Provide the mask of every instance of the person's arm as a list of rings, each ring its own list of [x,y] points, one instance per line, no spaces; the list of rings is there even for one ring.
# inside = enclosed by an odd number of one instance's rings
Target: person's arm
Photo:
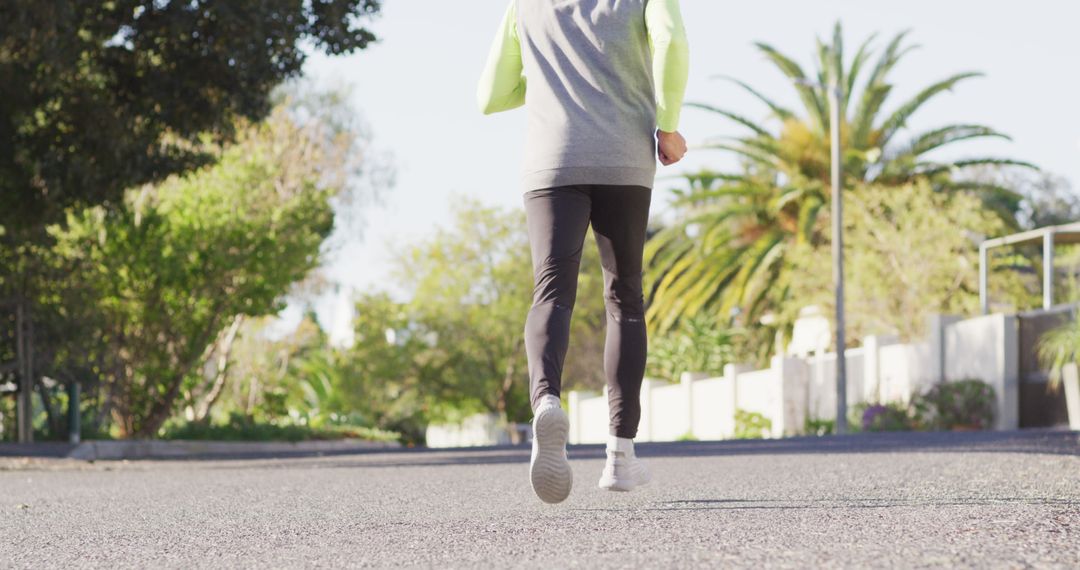
[[[509,4],[498,32],[491,46],[488,59],[480,81],[477,93],[478,106],[485,115],[513,109],[525,104],[526,83],[521,56],[521,50],[517,31],[516,12],[516,0],[510,0]]]
[[[645,14],[649,40],[653,55],[653,68],[657,105],[657,125],[660,131],[671,133],[677,132],[683,100],[688,79],[689,63],[689,47],[680,8],[679,0],[648,0]]]

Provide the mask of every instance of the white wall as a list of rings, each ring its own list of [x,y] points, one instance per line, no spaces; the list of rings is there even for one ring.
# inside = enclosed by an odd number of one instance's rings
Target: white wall
[[[692,433],[697,439],[708,440],[728,439],[734,436],[735,390],[735,378],[733,374],[728,376],[700,380],[693,382],[692,419]]]
[[[949,382],[974,378],[988,383],[994,388],[997,401],[997,413],[995,429],[1004,430],[1017,429],[1019,421],[1018,384],[1019,379],[1017,325],[1016,317],[1002,314],[992,314],[950,324],[945,327],[944,339],[945,349],[945,379]]]
[[[705,378],[702,374],[684,376],[678,385],[646,379],[642,388],[642,416],[637,440],[642,441],[673,441],[688,435],[698,439],[721,439],[734,437],[736,410],[760,413],[773,423],[768,438],[801,434],[807,419],[836,420],[835,353],[775,356],[767,369],[753,370],[744,365],[728,365],[722,377]],[[978,378],[995,387],[998,411],[995,430],[1017,429],[1019,413],[1017,392],[1018,370],[1016,318],[1008,315],[992,315],[964,320],[955,317],[935,315],[929,319],[926,341],[903,345],[894,337],[867,337],[862,348],[845,350],[848,407],[862,402],[909,401],[912,394],[926,390],[936,382]],[[601,443],[607,440],[608,407],[605,394],[571,393],[571,443]]]
[[[459,424],[432,424],[427,427],[425,435],[428,447],[438,448],[503,445],[511,443],[510,427],[505,420],[495,414],[477,414],[466,418]]]

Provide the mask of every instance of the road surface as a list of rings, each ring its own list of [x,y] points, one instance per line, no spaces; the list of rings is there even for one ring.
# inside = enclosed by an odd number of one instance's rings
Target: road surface
[[[570,450],[576,485],[568,501],[552,507],[533,497],[527,479],[528,448],[440,451],[411,450],[336,456],[198,461],[80,462],[69,460],[0,458],[0,567],[564,567],[877,567],[1080,568],[1080,434],[1064,432],[898,434],[783,440],[638,445],[654,472],[654,483],[626,495],[596,489],[603,459],[600,447],[577,447]]]

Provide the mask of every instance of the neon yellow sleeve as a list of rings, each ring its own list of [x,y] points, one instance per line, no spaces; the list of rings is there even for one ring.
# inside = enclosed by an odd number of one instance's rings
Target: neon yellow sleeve
[[[681,13],[679,0],[648,0],[645,13],[650,45],[653,53],[653,69],[657,103],[657,124],[660,131],[671,132],[678,130],[682,104],[688,79],[689,65],[689,48]]]
[[[491,46],[487,62],[479,83],[477,94],[478,107],[485,115],[513,109],[525,104],[526,83],[521,56],[521,50],[517,29],[515,0],[511,0],[497,34]]]

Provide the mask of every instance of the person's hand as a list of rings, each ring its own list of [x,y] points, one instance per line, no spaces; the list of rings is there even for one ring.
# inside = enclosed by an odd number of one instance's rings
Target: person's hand
[[[674,132],[668,132],[657,130],[658,150],[658,157],[661,163],[665,166],[669,166],[678,162],[683,158],[687,151],[687,144],[684,138],[678,131]]]

